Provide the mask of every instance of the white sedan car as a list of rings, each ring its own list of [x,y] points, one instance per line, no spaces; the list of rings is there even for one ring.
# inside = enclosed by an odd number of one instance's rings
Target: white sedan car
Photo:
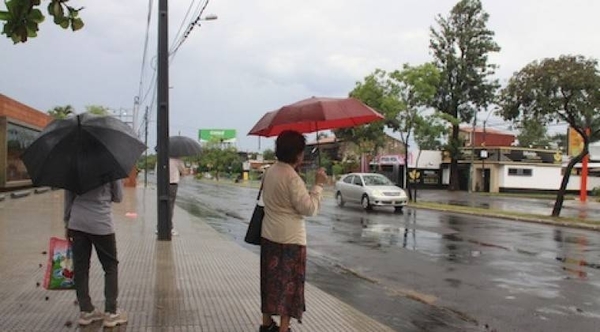
[[[335,185],[335,193],[338,206],[342,207],[346,203],[360,203],[365,210],[370,210],[374,206],[393,206],[396,211],[401,211],[408,201],[407,195],[405,191],[393,183],[386,177],[380,174],[374,173],[351,173],[342,177]]]

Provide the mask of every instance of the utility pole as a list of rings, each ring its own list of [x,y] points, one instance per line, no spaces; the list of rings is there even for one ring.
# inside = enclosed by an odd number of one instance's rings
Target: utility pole
[[[145,115],[144,113],[145,137],[145,144],[147,148],[145,152],[145,162],[144,181],[144,187],[147,187],[148,179],[148,134],[149,114],[149,106],[146,106]]]
[[[169,136],[169,67],[168,24],[168,0],[159,0],[158,7],[158,19],[157,84],[157,145],[158,149],[157,154],[157,187],[158,209],[157,218],[158,240],[171,241],[171,224],[169,208],[169,146],[168,142]]]
[[[137,123],[137,118],[139,110],[139,96],[135,96],[134,98],[133,117],[132,124],[133,122],[132,128],[133,126],[134,131],[137,131],[138,130]],[[139,133],[138,134],[139,136]]]
[[[475,137],[475,133],[477,121],[477,112],[475,112],[471,134],[470,144],[471,146],[471,153],[470,164],[468,182],[468,191],[469,193],[473,191],[474,175],[475,172],[474,167],[475,142],[474,144]]]
[[[480,156],[482,160],[482,174],[483,182],[482,186],[484,187],[483,191],[490,191],[486,189],[486,176],[485,161],[488,156],[487,154],[486,139],[486,129],[487,117],[483,122],[483,139],[482,146],[486,149],[481,152],[485,151],[485,155],[483,154]],[[491,179],[487,179],[488,182]]]

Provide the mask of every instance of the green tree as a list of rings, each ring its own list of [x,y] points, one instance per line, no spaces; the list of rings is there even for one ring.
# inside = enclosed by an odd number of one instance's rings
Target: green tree
[[[411,136],[418,125],[423,123],[419,121],[422,112],[426,110],[427,106],[431,104],[436,93],[440,78],[440,71],[431,63],[427,63],[419,66],[411,66],[405,63],[402,70],[397,70],[391,73],[389,82],[391,94],[384,99],[384,103],[391,103],[390,108],[396,106],[398,112],[396,116],[395,131],[400,133],[401,140],[405,147],[404,152],[406,162],[408,159],[408,149]],[[408,176],[408,167],[405,167],[404,182],[405,187]]]
[[[275,154],[273,150],[271,149],[265,149],[263,153],[263,159],[266,160],[275,160]]]
[[[39,24],[45,20],[45,17],[41,10],[42,0],[4,0],[6,10],[0,10],[0,22],[3,22],[3,28],[2,33],[14,43],[25,43],[30,38],[36,37],[39,30]],[[79,16],[79,12],[84,8],[75,8],[66,4],[67,0],[48,0],[47,13],[52,16],[55,24],[65,29],[71,28],[72,31],[80,30],[85,25]]]
[[[88,105],[84,108],[86,108],[86,111],[92,114],[98,115],[101,116],[107,116],[110,114],[109,109],[109,108],[103,106],[97,105]]]
[[[214,173],[217,181],[219,180],[222,173],[230,173],[237,167],[236,164],[242,162],[235,148],[231,147],[222,148],[217,144],[211,144],[203,150],[202,157],[200,160],[200,169],[205,169]]]
[[[56,106],[47,112],[50,116],[56,119],[64,119],[71,115],[75,114],[75,110],[71,105],[68,105],[64,106]]]
[[[567,123],[582,136],[584,143],[581,153],[570,160],[565,171],[551,216],[559,216],[561,211],[567,186],[573,167],[583,159],[589,152],[589,143],[597,139],[600,134],[600,74],[598,70],[598,62],[594,59],[588,59],[582,56],[561,56],[557,58],[548,58],[541,61],[534,61],[513,75],[508,84],[502,91],[501,98],[502,116],[506,119],[518,124],[534,119],[546,124],[558,121],[563,121]]]
[[[550,142],[558,149],[566,152],[568,149],[568,141],[567,134],[565,133],[557,133],[549,137]]]
[[[416,118],[415,125],[414,139],[420,150],[441,150],[444,146],[444,141],[445,141],[449,131],[449,127],[446,120],[444,119],[444,115],[438,113],[423,117],[420,116]],[[417,166],[418,164],[418,157],[417,159]]]
[[[360,155],[367,153],[372,155],[376,153],[377,149],[383,146],[385,141],[385,136],[384,129],[386,125],[395,123],[396,112],[387,105],[383,103],[384,93],[384,89],[383,85],[388,74],[383,70],[377,69],[376,71],[365,78],[363,82],[357,82],[355,88],[350,92],[350,96],[358,99],[367,105],[379,111],[385,117],[385,121],[378,121],[364,125],[355,127],[339,129],[333,131],[337,139],[343,141],[356,143],[358,147],[358,152]]]
[[[449,16],[445,18],[439,15],[436,20],[438,28],[431,28],[430,48],[433,52],[434,62],[441,72],[441,77],[436,96],[432,105],[439,111],[448,114],[462,122],[470,122],[475,117],[478,110],[485,109],[493,101],[498,85],[497,80],[489,78],[494,74],[496,66],[488,62],[488,53],[501,51],[499,45],[493,40],[494,32],[487,28],[488,14],[484,11],[480,0],[461,0],[452,9]],[[459,133],[459,124],[454,124],[449,142],[451,156],[450,179],[449,190],[457,190],[459,185],[458,171]]]
[[[521,132],[517,137],[519,142],[519,146],[523,147],[538,148],[544,148],[548,146],[550,142],[550,139],[547,132],[547,127],[541,122],[534,118],[533,118],[522,121],[518,126]]]
[[[156,166],[157,161],[157,157],[154,153],[149,155],[142,155],[139,159],[137,163],[137,168],[141,170],[154,170]]]
[[[436,113],[428,116],[417,116],[415,119],[414,139],[419,148],[419,152],[415,162],[415,169],[419,169],[419,162],[422,150],[441,150],[444,146],[444,141],[446,140],[450,126],[448,125],[447,114]],[[415,184],[414,189],[414,194],[410,195],[410,199],[416,202],[417,198],[417,187]]]

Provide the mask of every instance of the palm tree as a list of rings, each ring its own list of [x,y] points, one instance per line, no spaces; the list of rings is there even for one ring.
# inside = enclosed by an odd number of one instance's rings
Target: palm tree
[[[64,119],[73,114],[75,114],[75,112],[74,108],[70,105],[65,105],[67,106],[57,106],[47,112],[49,115],[56,119]]]

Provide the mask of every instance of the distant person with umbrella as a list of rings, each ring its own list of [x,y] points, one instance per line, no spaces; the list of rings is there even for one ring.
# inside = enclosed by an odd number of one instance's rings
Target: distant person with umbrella
[[[47,126],[25,151],[21,157],[35,186],[51,186],[65,189],[64,219],[66,228],[66,235],[72,244],[75,288],[80,310],[79,325],[88,325],[95,321],[103,320],[106,328],[126,323],[128,319],[126,313],[119,310],[117,306],[118,288],[118,265],[115,226],[112,216],[111,206],[112,202],[122,202],[123,196],[122,179],[127,177],[141,154],[146,148],[129,126],[115,118],[107,116],[96,116],[89,113],[83,113],[67,119],[55,120]],[[89,272],[92,247],[94,247],[105,273],[105,309],[103,313],[94,306],[89,295]]]
[[[265,213],[262,225],[261,258],[261,310],[263,319],[259,332],[289,331],[290,318],[295,318],[300,321],[305,310],[304,288],[306,264],[306,233],[304,217],[316,215],[320,208],[323,188],[327,178],[323,168],[319,169],[316,174],[314,187],[308,191],[304,182],[297,172],[297,169],[303,161],[305,145],[305,137],[297,131],[282,131],[276,141],[276,153],[277,161],[264,175],[262,195]],[[276,315],[281,317],[281,326],[277,326],[271,316]]]
[[[173,237],[179,234],[174,228],[173,223],[174,208],[179,184],[181,176],[186,174],[184,162],[179,158],[187,156],[198,156],[201,152],[201,147],[198,142],[190,138],[183,136],[171,136],[169,139],[169,165],[170,175],[169,198],[169,224]]]
[[[181,159],[177,158],[170,157],[169,160],[170,182],[169,189],[169,224],[172,236],[177,236],[179,233],[175,229],[173,223],[174,208],[178,189],[178,185],[180,181],[181,176],[185,175],[185,165]]]

